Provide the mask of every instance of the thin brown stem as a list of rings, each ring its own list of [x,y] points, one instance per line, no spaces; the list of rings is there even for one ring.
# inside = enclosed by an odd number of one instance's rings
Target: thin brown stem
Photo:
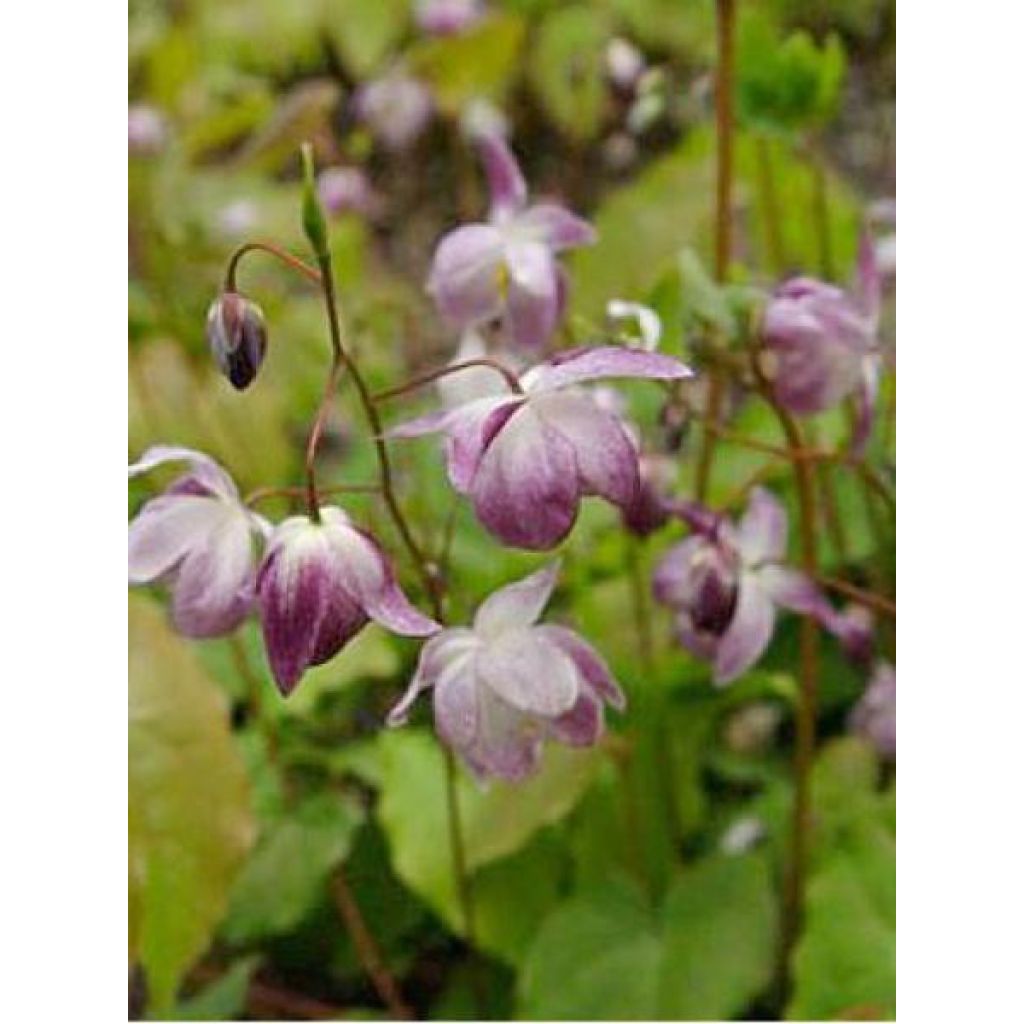
[[[284,497],[291,498],[298,498],[307,496],[307,486],[263,487],[255,489],[244,497],[244,505],[253,506],[267,500]],[[380,486],[375,483],[336,485],[318,489],[321,496],[340,494],[380,494]]]
[[[304,276],[313,283],[319,286],[321,282],[321,274],[314,268],[272,243],[259,241],[252,241],[239,246],[233,253],[229,260],[225,276],[225,291],[236,291],[236,282],[237,268],[240,261],[247,253],[256,251],[269,254]]]
[[[338,867],[334,873],[331,885],[332,896],[352,940],[359,961],[382,1001],[394,1019],[405,1020],[413,1019],[413,1013],[404,1000],[394,977],[386,965],[380,949],[368,927],[342,868]]]
[[[769,271],[774,276],[780,275],[786,267],[786,258],[783,245],[781,214],[770,143],[769,139],[759,135],[756,141],[756,152],[759,188],[761,195],[763,211],[765,248]]]
[[[397,386],[375,393],[371,397],[374,403],[400,396],[454,373],[476,367],[486,367],[501,375],[512,391],[522,394],[522,389],[518,376],[513,372],[496,361],[482,357],[468,360],[434,370]]]
[[[819,584],[828,589],[844,595],[854,602],[872,609],[892,618],[896,617],[896,603],[887,597],[872,591],[865,590],[838,578],[819,576],[814,577]]]
[[[315,461],[317,448],[327,420],[341,374],[344,368],[344,362],[335,348],[320,404],[309,433],[305,452],[306,498],[309,515],[314,522],[319,522],[319,496],[317,490],[315,475]]]
[[[726,279],[731,258],[732,216],[735,52],[735,0],[716,0],[717,69],[715,95],[716,129],[715,270],[716,279],[721,282]],[[704,429],[697,464],[695,486],[697,501],[706,501],[717,434],[710,429]],[[710,425],[718,424],[724,392],[724,380],[720,370],[714,365],[710,370],[707,411]]]

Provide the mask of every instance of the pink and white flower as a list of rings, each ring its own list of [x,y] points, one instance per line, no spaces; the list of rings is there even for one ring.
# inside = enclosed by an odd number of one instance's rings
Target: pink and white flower
[[[576,632],[561,626],[536,624],[557,580],[558,564],[553,565],[493,593],[478,607],[472,628],[448,628],[430,639],[422,649],[417,669],[405,695],[388,716],[390,725],[402,725],[419,694],[433,688],[435,724],[440,738],[460,754],[475,774],[482,779],[494,776],[519,782],[537,769],[544,741],[549,739],[573,746],[592,746],[602,735],[604,703],[621,710],[626,699],[601,657]]]
[[[454,488],[472,499],[478,519],[493,535],[506,544],[534,550],[548,550],[564,539],[573,527],[583,495],[599,495],[624,510],[632,506],[638,485],[637,452],[619,417],[601,408],[578,384],[613,377],[680,379],[691,376],[690,369],[669,356],[615,347],[593,347],[562,352],[530,369],[520,379],[521,391],[474,399],[455,408],[429,414],[389,430],[390,437],[415,437],[438,431],[447,433],[447,472]]]
[[[172,589],[172,617],[177,629],[188,636],[203,637],[222,635],[234,630],[252,609],[254,576],[253,541],[269,534],[269,523],[245,506],[232,479],[211,457],[184,447],[154,446],[127,470],[130,479],[167,462],[180,461],[190,463],[190,471],[176,480],[159,496],[146,502],[128,528],[128,584],[167,583]]]
[[[465,31],[477,23],[486,12],[482,0],[416,0],[414,11],[416,23],[424,33],[441,36],[455,35]]]
[[[426,286],[447,321],[460,329],[501,317],[510,339],[529,348],[544,345],[554,329],[564,306],[566,283],[557,256],[560,252],[596,241],[592,226],[560,205],[548,201],[527,206],[527,188],[518,164],[503,139],[493,134],[482,137],[479,143],[491,192],[491,204],[488,222],[459,226],[440,241]]]
[[[781,503],[763,487],[752,490],[747,511],[737,524],[697,504],[677,508],[694,532],[666,554],[654,573],[654,597],[675,611],[677,634],[683,646],[696,656],[712,662],[714,683],[721,686],[732,682],[755,664],[771,640],[778,606],[814,617],[845,644],[851,642],[850,632],[864,628],[857,621],[836,611],[809,577],[785,564],[788,518]]]
[[[274,529],[255,583],[265,644],[273,676],[284,696],[291,692],[307,668],[330,660],[372,619],[393,632],[407,636],[427,636],[441,629],[436,622],[414,609],[400,588],[387,558],[375,540],[357,526],[337,507],[321,508],[319,523],[304,515],[289,518]]]
[[[361,86],[353,98],[356,115],[383,146],[392,151],[402,151],[412,145],[427,126],[433,111],[433,102],[429,89],[421,82],[397,66],[381,76]]]

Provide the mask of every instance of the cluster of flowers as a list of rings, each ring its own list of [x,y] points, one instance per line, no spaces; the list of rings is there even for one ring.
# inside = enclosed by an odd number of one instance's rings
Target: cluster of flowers
[[[507,348],[506,364],[526,359],[534,364],[518,375],[480,366],[443,382],[443,409],[393,428],[389,439],[443,432],[451,486],[470,499],[481,525],[503,545],[548,552],[570,535],[583,496],[600,496],[645,532],[674,515],[690,526],[691,535],[668,553],[654,577],[655,596],[674,610],[680,640],[691,653],[712,663],[716,682],[726,684],[752,666],[771,639],[776,606],[815,616],[853,651],[870,644],[864,621],[835,611],[810,579],[784,564],[787,528],[784,510],[767,491],[756,489],[739,524],[697,504],[657,500],[643,469],[635,432],[616,406],[585,385],[612,377],[680,381],[693,375],[680,361],[655,351],[659,332],[656,316],[630,304],[614,304],[611,314],[635,319],[641,337],[637,345],[575,348],[538,361],[564,310],[567,282],[558,253],[595,240],[592,226],[554,202],[529,205],[521,171],[501,136],[487,135],[480,146],[493,197],[487,222],[458,227],[440,241],[427,286],[445,320],[464,333],[462,347],[482,344],[480,330],[495,327]],[[479,777],[523,778],[535,769],[544,740],[590,745],[602,734],[604,704],[622,709],[625,698],[599,654],[575,632],[562,626],[536,624],[557,582],[557,563],[491,594],[477,609],[472,627],[446,627],[415,608],[400,588],[391,562],[376,540],[334,505],[272,525],[250,508],[227,473],[206,455],[181,447],[155,447],[128,468],[132,477],[174,460],[188,464],[187,472],[143,506],[129,528],[129,583],[170,585],[173,622],[186,635],[202,637],[227,634],[253,613],[260,619],[270,668],[283,695],[291,692],[307,669],[332,658],[371,620],[402,636],[425,637],[415,675],[389,721],[401,724],[419,693],[432,688],[437,730]],[[765,315],[765,346],[777,355],[774,376],[780,400],[799,412],[815,411],[859,386],[868,393],[877,302],[869,290],[854,299],[821,282],[802,280],[781,288]],[[216,365],[236,388],[250,386],[267,352],[266,326],[257,306],[236,292],[224,292],[212,306],[206,327]]]

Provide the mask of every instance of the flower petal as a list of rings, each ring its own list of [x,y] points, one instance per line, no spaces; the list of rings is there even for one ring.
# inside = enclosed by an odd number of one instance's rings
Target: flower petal
[[[463,658],[446,666],[440,674],[434,691],[434,711],[435,723],[439,734],[446,743],[458,750],[464,750],[472,746],[477,734],[479,717],[478,702],[478,684],[475,677],[472,658]]]
[[[774,605],[754,574],[747,573],[741,578],[737,605],[732,621],[718,644],[714,662],[714,683],[720,686],[727,684],[741,675],[756,662],[770,641],[775,621]]]
[[[502,137],[491,133],[480,137],[479,146],[487,178],[491,199],[491,217],[495,220],[503,220],[523,207],[527,196],[527,187],[517,160]]]
[[[448,437],[446,447],[446,461],[449,478],[455,489],[464,494],[469,492],[481,459],[489,446],[510,417],[522,403],[522,399],[503,397],[479,399],[453,412],[448,422]]]
[[[530,626],[534,624],[547,604],[558,577],[561,565],[557,559],[541,570],[525,578],[501,588],[487,597],[478,608],[474,620],[474,632],[484,636],[496,636],[506,630]]]
[[[130,585],[152,582],[173,569],[192,547],[203,544],[205,539],[222,521],[226,505],[217,499],[185,495],[168,495],[155,498],[146,503],[128,528],[128,578]]]
[[[624,710],[627,699],[601,656],[581,637],[573,631],[565,627],[553,624],[546,624],[536,628],[536,632],[546,640],[555,645],[570,657],[586,684],[601,698],[617,710]]]
[[[519,710],[547,718],[555,717],[567,711],[575,704],[581,685],[580,677],[571,658],[558,647],[547,641],[535,630],[522,628],[505,631],[487,641],[477,654],[475,662],[478,679],[506,702]]]
[[[182,562],[175,581],[172,613],[176,628],[185,635],[200,637],[223,635],[230,632],[245,618],[253,604],[252,540],[248,522],[243,513],[224,514],[221,522],[209,532],[205,543],[191,550]]]
[[[585,493],[596,494],[624,509],[633,505],[639,484],[639,469],[635,447],[618,420],[612,415],[600,409],[588,395],[560,392],[537,399],[533,404],[538,414],[572,443]]]
[[[584,747],[594,745],[603,733],[603,706],[600,700],[587,689],[583,687],[574,706],[552,722],[549,728],[551,735],[559,741],[571,746]]]
[[[540,242],[514,242],[507,245],[505,255],[509,277],[507,303],[507,326],[511,336],[518,344],[532,348],[540,347],[545,343],[556,325],[559,311],[559,282],[556,264],[551,250]]]
[[[527,403],[512,415],[484,453],[473,481],[472,495],[477,516],[485,527],[504,543],[533,550],[547,550],[558,544],[570,531],[577,515],[580,495],[578,472],[572,445],[539,418]]]
[[[339,585],[331,571],[332,559],[321,530],[312,527],[302,537],[291,543],[272,545],[257,576],[257,591],[260,608],[264,640],[271,669],[278,687],[285,696],[290,693],[314,657],[320,626],[327,611],[331,589]]]
[[[320,509],[329,546],[337,560],[341,584],[355,602],[364,608],[371,618],[397,634],[411,636],[427,636],[439,631],[442,626],[417,610],[409,601],[397,583],[389,561],[375,539],[352,525],[347,516],[338,508]]]
[[[612,346],[580,347],[560,353],[524,374],[520,381],[527,392],[536,393],[558,389],[591,380],[611,378],[683,379],[693,377],[693,371],[676,359],[662,354]]]
[[[226,498],[238,500],[237,487],[224,469],[210,457],[205,454],[183,446],[156,445],[147,449],[136,462],[128,465],[128,477],[131,479],[167,462],[182,461],[190,463],[194,474],[198,481],[214,493]]]
[[[478,714],[477,738],[472,748],[462,752],[473,771],[482,778],[496,776],[512,782],[521,781],[534,772],[538,766],[544,730],[540,722],[507,704],[485,686],[478,686],[476,693]]]
[[[876,358],[866,357],[864,361],[861,381],[854,393],[854,401],[856,413],[853,431],[850,442],[850,453],[857,457],[862,456],[870,438],[874,423],[880,379],[880,365]]]
[[[448,628],[428,639],[421,649],[415,673],[406,691],[398,703],[389,711],[388,725],[397,726],[405,723],[410,709],[420,693],[434,686],[446,668],[468,657],[476,647],[478,643],[471,630],[463,628]]]
[[[501,286],[505,243],[500,232],[493,225],[471,224],[456,229],[442,239],[435,254],[426,290],[434,297],[443,316],[451,322],[460,326],[468,326],[497,316],[503,307]]]
[[[709,542],[703,535],[692,535],[670,548],[655,568],[652,584],[653,593],[657,602],[673,607],[687,604],[692,598],[695,589],[694,568],[698,557]]]
[[[595,244],[597,237],[597,233],[591,224],[556,203],[539,203],[532,206],[515,220],[517,228],[521,226],[544,242],[552,251],[557,252],[585,245]]]
[[[755,487],[751,492],[747,509],[737,526],[735,536],[744,564],[753,566],[763,562],[781,560],[785,555],[788,530],[788,519],[785,509],[779,500],[764,488]]]

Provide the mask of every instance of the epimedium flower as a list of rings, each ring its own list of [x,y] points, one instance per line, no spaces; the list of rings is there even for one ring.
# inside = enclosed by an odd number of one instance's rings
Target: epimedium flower
[[[444,318],[459,329],[501,317],[510,339],[522,345],[537,348],[545,343],[554,329],[565,303],[566,281],[556,258],[560,252],[596,241],[593,227],[560,205],[548,201],[527,206],[527,186],[513,154],[500,136],[491,133],[480,138],[479,145],[491,193],[491,203],[488,222],[466,224],[451,231],[441,241],[435,254],[427,285]]]
[[[264,316],[259,306],[237,292],[224,290],[212,303],[208,313],[205,332],[211,353],[220,371],[237,390],[244,390],[252,383],[262,364],[267,349],[267,334]]]
[[[653,586],[656,599],[675,611],[677,634],[682,645],[693,654],[712,663],[714,684],[721,686],[732,682],[756,663],[771,639],[778,607],[813,616],[846,643],[849,630],[862,628],[858,622],[836,612],[814,582],[803,573],[784,565],[788,527],[787,514],[779,501],[764,488],[753,488],[745,515],[735,524],[723,516],[693,503],[676,507],[694,532],[668,552],[655,570]]]
[[[167,142],[168,128],[166,118],[157,108],[144,104],[135,104],[128,107],[128,145],[129,153],[142,156],[151,156],[159,152]]]
[[[253,558],[253,540],[269,534],[269,523],[245,506],[232,479],[211,457],[184,447],[153,446],[127,470],[130,479],[167,462],[182,461],[191,464],[188,472],[174,481],[161,495],[146,502],[128,528],[128,578],[131,585],[165,582],[172,588],[172,617],[177,629],[188,636],[203,637],[222,635],[235,629],[253,608],[255,568]]]
[[[283,695],[290,694],[307,668],[328,661],[372,619],[398,635],[422,637],[437,632],[441,626],[414,608],[398,585],[391,564],[373,537],[353,524],[345,512],[334,506],[320,509],[318,522],[305,515],[290,517],[274,528],[256,579],[256,590],[265,644],[272,673]]]
[[[321,202],[326,210],[333,216],[349,213],[360,215],[371,215],[378,209],[379,201],[364,171],[357,166],[339,166],[328,168],[322,171],[317,178],[317,191]]]
[[[455,489],[471,498],[477,517],[489,532],[508,545],[544,551],[557,545],[572,530],[583,495],[597,495],[624,509],[632,505],[638,486],[637,450],[618,416],[600,407],[578,384],[605,378],[681,379],[692,375],[687,367],[669,356],[614,347],[594,347],[565,351],[533,367],[520,377],[521,391],[480,398],[412,420],[389,431],[390,437],[413,437],[440,431],[447,433],[447,472]]]
[[[894,666],[886,662],[878,662],[865,691],[850,715],[849,722],[850,729],[872,744],[885,759],[896,760],[896,687]]]
[[[478,778],[496,777],[519,782],[537,769],[545,739],[575,746],[592,746],[602,734],[604,703],[622,711],[626,699],[601,657],[577,633],[563,626],[537,623],[554,587],[560,566],[555,564],[494,592],[479,606],[471,628],[447,628],[424,644],[415,674],[403,698],[389,714],[389,725],[402,725],[419,694],[432,687],[435,723],[440,738],[460,754]]]
[[[881,301],[881,281],[874,245],[865,235],[860,242],[857,282],[851,292],[809,277],[797,277],[780,286],[765,308],[761,331],[763,346],[762,363],[766,374],[772,381],[776,401],[795,415],[809,415],[827,410],[852,395],[858,409],[851,446],[855,452],[861,451],[869,436],[874,416],[881,364],[878,330]]]
[[[428,87],[399,67],[394,67],[381,76],[361,86],[354,97],[355,114],[385,148],[396,152],[404,150],[414,143],[426,127],[433,112],[433,101]]]
[[[414,12],[416,22],[420,29],[426,33],[440,36],[455,35],[465,31],[477,23],[483,17],[485,10],[482,0],[416,0]]]

